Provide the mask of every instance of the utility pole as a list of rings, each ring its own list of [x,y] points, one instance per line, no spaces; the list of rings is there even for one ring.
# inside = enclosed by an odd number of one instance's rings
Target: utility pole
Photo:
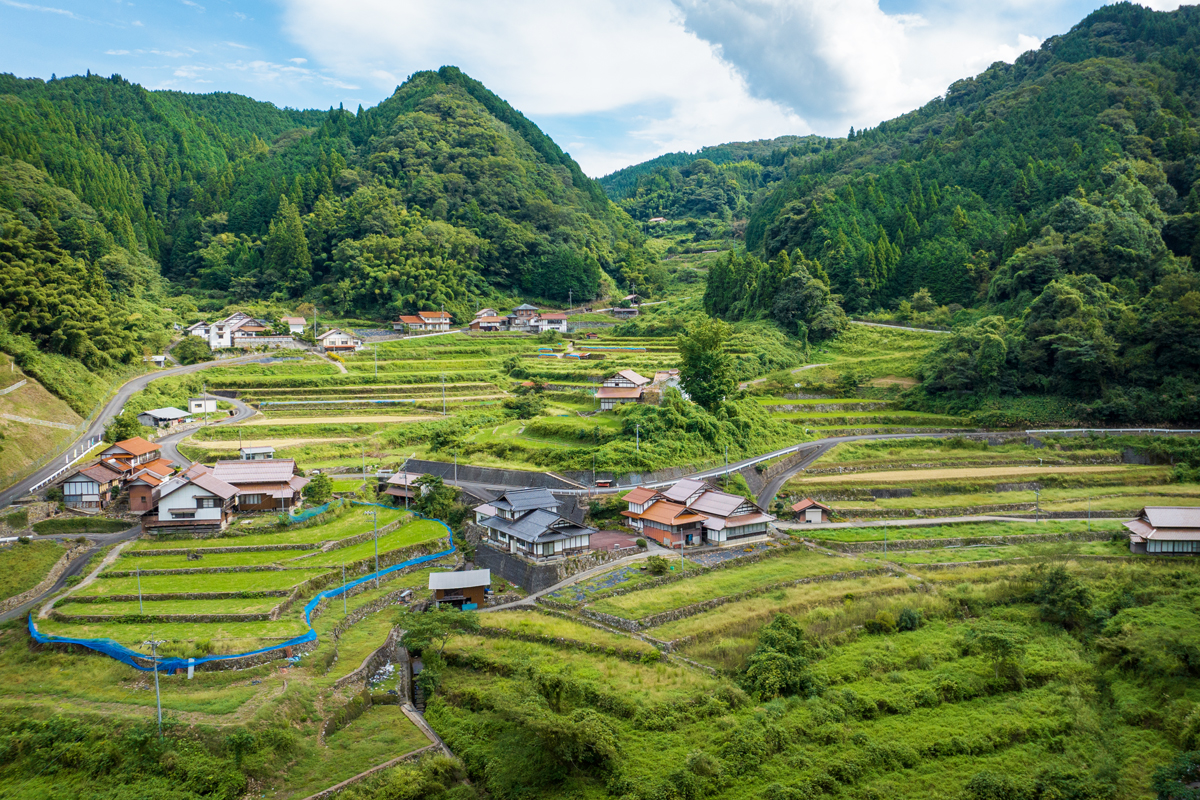
[[[453,454],[454,462],[454,484],[457,488],[459,484],[457,474],[457,451],[455,450]]]
[[[573,290],[569,288],[569,298],[568,309],[569,309],[573,307]]]
[[[364,512],[364,515],[369,515],[373,517],[374,527],[375,572],[375,580],[377,589],[379,585],[378,544],[378,537],[377,512],[374,510]]]
[[[441,376],[442,389],[443,409],[443,415],[446,416],[446,405],[445,382],[445,375],[444,372]]]
[[[137,577],[138,594],[139,602],[139,614],[144,614],[144,610],[142,598],[142,593],[140,581],[140,567],[138,567],[136,571]]]
[[[207,406],[208,406],[206,394],[206,382],[202,381],[201,403],[204,409],[204,425],[207,426],[208,422],[208,417]]]
[[[635,450],[640,453],[640,423],[635,423]]]
[[[409,459],[406,458],[402,465],[401,473],[403,477],[405,494],[405,510],[407,511],[409,507],[409,498],[408,496],[411,492],[411,490],[407,473],[407,463]]]
[[[166,640],[151,640],[147,640],[144,644],[151,647],[152,651],[152,661],[154,665],[155,686],[156,696],[158,727],[160,739],[162,738],[162,717],[161,698],[158,674],[158,660],[156,652],[156,648]]]
[[[377,349],[378,347],[377,343],[373,344],[374,356],[374,375],[377,379],[378,373],[378,353]]]
[[[1035,489],[1035,524],[1040,523],[1040,488]]]
[[[343,584],[343,592],[342,592],[344,608],[344,615],[348,613],[347,604],[347,599],[345,569],[344,563],[341,568],[342,572]]]
[[[593,461],[592,476],[593,480],[592,485],[594,489],[596,485],[596,456],[593,452]]]

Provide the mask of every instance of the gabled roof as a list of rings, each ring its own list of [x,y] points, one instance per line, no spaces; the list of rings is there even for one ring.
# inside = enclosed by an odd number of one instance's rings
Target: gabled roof
[[[538,311],[539,309],[535,306],[528,304],[522,304],[513,309],[514,311],[523,310],[527,310]]]
[[[306,319],[303,317],[282,317],[281,320],[284,323],[290,325],[296,324],[297,325],[302,325],[306,324]]]
[[[449,320],[451,316],[450,313],[442,311],[419,311],[417,315],[425,319],[444,320]]]
[[[429,589],[434,590],[459,589],[490,585],[491,581],[490,569],[465,570],[464,571],[433,573],[429,574]]]
[[[567,319],[567,315],[563,313],[545,313],[540,315],[540,319],[554,321],[562,321]]]
[[[166,479],[165,477],[147,469],[142,469],[131,476],[128,481],[128,484],[142,483],[154,487],[160,486]]]
[[[479,318],[487,316],[496,316],[496,309],[494,309],[489,307],[478,310],[475,314],[475,318]]]
[[[237,488],[216,478],[209,473],[205,472],[192,477],[178,476],[161,485],[158,490],[159,499],[167,497],[190,483],[206,491],[223,499],[228,499],[235,496],[238,492]]]
[[[1167,507],[1145,507],[1139,513],[1138,518],[1123,524],[1136,536],[1145,539],[1176,541],[1200,541],[1200,508],[1190,507]]]
[[[624,498],[625,501],[632,504],[642,504],[660,494],[657,490],[644,487],[637,487],[627,494]]]
[[[199,321],[201,322],[194,323],[186,328],[187,331],[191,331],[197,328],[204,327],[208,327],[209,323],[206,321]]]
[[[481,522],[483,526],[496,530],[521,540],[533,543],[551,541],[581,535],[589,535],[596,532],[596,529],[575,524],[555,513],[542,509],[535,509],[520,519],[510,520],[497,516],[488,517]]]
[[[538,487],[532,488],[506,491],[492,503],[498,508],[506,507],[518,512],[527,511],[533,509],[547,509],[560,507],[562,504],[547,488]]]
[[[424,475],[420,473],[410,473],[403,471],[394,474],[388,478],[387,483],[394,486],[412,486]]]
[[[76,474],[82,474],[101,483],[111,482],[120,479],[123,473],[110,467],[102,462],[100,462],[78,470]]]
[[[348,335],[337,328],[333,328],[319,335],[316,339],[320,340],[333,335]]]
[[[792,505],[791,509],[796,512],[800,512],[813,507],[822,509],[828,512],[832,512],[832,509],[828,506],[809,498],[805,498],[800,501]]]
[[[489,516],[495,516],[497,513],[497,509],[492,505],[488,503],[484,503],[471,509],[477,513]]]
[[[140,413],[159,419],[170,420],[178,419],[189,416],[189,412],[172,407],[164,407],[162,408],[148,410]]]
[[[617,373],[617,376],[622,377],[638,386],[642,386],[651,382],[651,379],[645,377],[631,369],[626,369]]]
[[[499,316],[481,316],[476,318],[476,322],[483,324],[500,324],[507,321],[507,317]]]
[[[198,462],[191,464],[191,465],[181,473],[180,477],[193,477],[202,474],[209,473],[213,470],[203,463]]]
[[[170,474],[175,465],[172,461],[161,457],[146,463],[139,466],[139,470],[148,470],[160,476],[166,476]]]
[[[669,488],[662,491],[662,494],[669,499],[676,502],[685,503],[692,497],[699,492],[707,490],[712,488],[708,484],[701,480],[693,479],[682,479]]]
[[[263,459],[261,460],[218,460],[213,468],[212,473],[217,479],[238,485],[253,483],[287,483],[295,473],[295,461],[291,459]]]
[[[773,516],[757,510],[751,513],[725,518],[711,518],[705,523],[705,527],[714,530],[720,530],[741,527],[757,523],[768,523],[776,520]]]
[[[746,498],[714,489],[708,489],[687,504],[689,508],[704,514],[711,516],[728,517],[736,512],[739,507],[747,502]]]
[[[239,452],[245,454],[274,453],[276,448],[269,446],[259,446],[257,447],[245,447],[239,448]]]
[[[397,321],[409,325],[421,325],[426,323],[419,316],[409,315],[401,315]]]
[[[120,450],[132,456],[137,456],[161,449],[160,445],[153,444],[146,440],[140,437],[133,437],[133,438],[116,442],[103,452],[110,453],[115,450]]]

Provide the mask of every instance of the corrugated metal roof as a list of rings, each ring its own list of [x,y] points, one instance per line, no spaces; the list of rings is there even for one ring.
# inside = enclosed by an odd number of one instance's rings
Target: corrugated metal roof
[[[217,461],[212,471],[213,475],[220,480],[239,485],[250,483],[286,483],[295,472],[295,461],[291,459],[263,459],[261,460],[223,460]]]
[[[238,493],[237,487],[217,478],[212,473],[205,473],[189,479],[192,483],[224,499],[228,499],[234,496]]]
[[[791,509],[796,512],[799,512],[812,507],[820,508],[828,512],[832,511],[830,507],[814,500],[810,498],[805,498],[800,501],[792,505]]]
[[[189,416],[189,412],[172,407],[164,407],[141,412],[144,414],[159,419],[165,419],[169,420],[178,419]]]
[[[756,511],[752,513],[726,518],[714,518],[710,519],[705,523],[705,527],[714,530],[722,530],[730,528],[736,528],[758,523],[768,523],[773,521],[777,518],[771,515]]]
[[[1200,529],[1200,508],[1194,507],[1145,507],[1139,516],[1144,517],[1154,528],[1195,528]]]
[[[662,491],[663,495],[672,501],[684,503],[695,494],[706,489],[711,488],[703,481],[695,479],[683,479],[667,489]]]
[[[639,386],[647,384],[651,382],[650,379],[643,376],[631,369],[626,369],[618,372],[617,374],[634,383]]]
[[[429,574],[429,586],[430,590],[462,589],[490,585],[491,581],[490,568],[464,571],[433,573]]]
[[[698,521],[703,521],[707,519],[704,515],[693,512],[681,504],[660,499],[638,516],[642,519],[649,520],[669,525],[676,526]]]
[[[634,489],[625,496],[624,500],[633,504],[641,504],[654,497],[659,493],[656,490],[644,487],[639,487]]]

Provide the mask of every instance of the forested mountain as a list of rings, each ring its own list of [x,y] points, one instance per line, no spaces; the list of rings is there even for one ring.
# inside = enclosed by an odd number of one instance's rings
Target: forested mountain
[[[646,221],[655,217],[729,220],[748,217],[756,196],[788,175],[785,166],[791,159],[835,148],[841,141],[812,136],[787,136],[769,140],[730,143],[703,148],[695,153],[670,153],[618,171],[598,180],[606,192],[636,220]]]
[[[184,292],[215,307],[252,297],[312,301],[338,311],[383,318],[441,306],[463,315],[475,304],[467,298],[513,290],[553,299],[596,297],[605,273],[652,290],[654,259],[629,218],[536,126],[480,84],[452,67],[416,74],[380,105],[366,110],[294,111],[229,93],[202,95],[148,91],[119,77],[79,76],[46,82],[0,75],[0,315],[9,335],[28,336],[44,350],[80,359],[92,369],[105,369],[162,346],[171,315],[162,312],[167,296]]]
[[[850,136],[845,145],[786,162],[786,177],[756,206],[745,232],[747,249],[763,258],[752,270],[730,266],[739,280],[710,281],[706,307],[729,318],[770,314],[753,273],[782,252],[793,262],[818,262],[847,312],[889,310],[924,288],[964,326],[929,365],[924,390],[937,402],[970,407],[992,397],[1046,392],[1088,402],[1084,414],[1109,420],[1182,421],[1200,417],[1196,394],[1200,379],[1200,283],[1192,264],[1200,250],[1200,10],[1193,6],[1163,14],[1125,3],[1101,8],[1071,30],[1009,64],[997,63],[979,76],[954,83],[944,95],[916,111]]]

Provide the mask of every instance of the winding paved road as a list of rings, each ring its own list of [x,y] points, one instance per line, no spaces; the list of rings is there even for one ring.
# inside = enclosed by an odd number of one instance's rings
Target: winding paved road
[[[158,371],[139,376],[122,385],[108,402],[83,434],[60,451],[58,458],[17,483],[0,491],[0,508],[7,506],[72,462],[71,453],[77,450],[83,453],[87,443],[103,436],[106,424],[115,417],[133,395],[143,389],[153,381],[161,378],[188,374],[213,367],[247,363],[267,357],[261,353],[229,359],[225,359]]]

